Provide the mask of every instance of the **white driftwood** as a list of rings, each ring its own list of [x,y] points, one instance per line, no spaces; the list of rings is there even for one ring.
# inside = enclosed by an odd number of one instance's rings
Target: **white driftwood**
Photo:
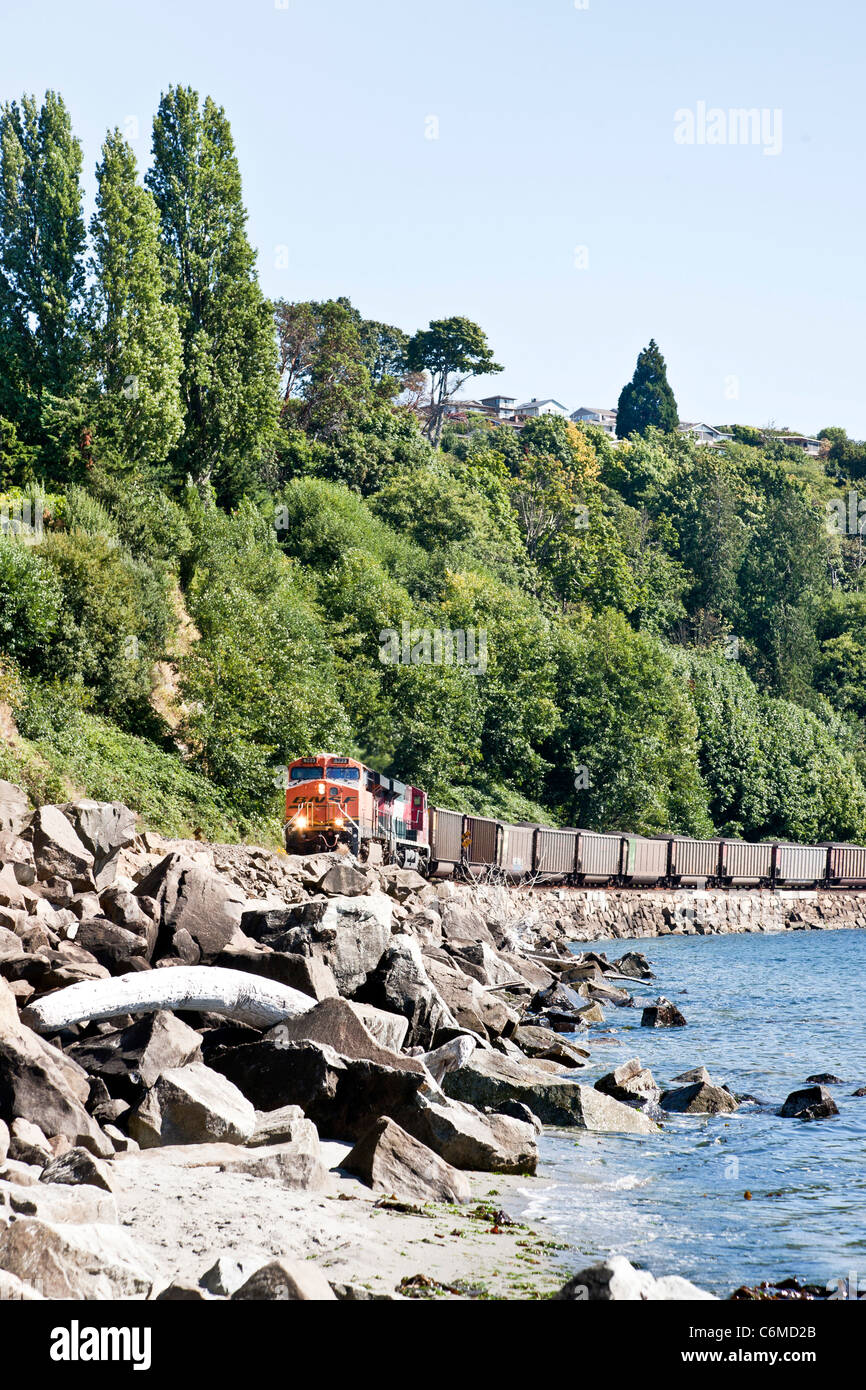
[[[97,1021],[125,1014],[149,1013],[164,1010],[198,1010],[216,1013],[258,1027],[268,1027],[312,1009],[317,1001],[300,991],[261,976],[232,969],[206,966],[183,966],[130,973],[117,977],[77,983],[50,994],[29,1007],[22,1015],[23,1020],[38,1033],[49,1034],[69,1025],[86,1020]]]

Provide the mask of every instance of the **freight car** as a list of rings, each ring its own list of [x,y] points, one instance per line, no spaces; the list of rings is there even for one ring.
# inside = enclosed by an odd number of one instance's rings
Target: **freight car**
[[[318,754],[292,762],[286,771],[285,844],[290,852],[306,853],[345,845],[364,861],[414,867],[429,876],[479,878],[492,875],[506,882],[558,882],[599,887],[866,887],[866,847],[835,844],[807,846],[768,842],[747,842],[731,838],[697,839],[679,835],[642,836],[626,832],[599,832],[573,828],[551,828],[472,815],[430,805],[425,791],[372,771],[358,760],[333,754]]]

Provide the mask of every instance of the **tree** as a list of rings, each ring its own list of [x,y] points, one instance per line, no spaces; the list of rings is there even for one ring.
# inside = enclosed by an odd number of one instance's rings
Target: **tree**
[[[327,440],[341,433],[350,421],[355,421],[374,403],[371,379],[363,358],[359,316],[345,300],[293,303],[280,300],[275,306],[279,370],[283,400],[282,415],[285,427],[298,426],[313,439]]]
[[[69,116],[61,97],[49,90],[40,108],[27,96],[0,109],[0,413],[15,425],[22,443],[44,445],[43,408],[49,397],[60,398],[72,393],[80,344],[77,313],[84,284],[85,229],[81,208],[81,147],[72,133]]]
[[[137,466],[163,465],[181,436],[184,416],[179,387],[183,356],[176,309],[164,299],[166,287],[160,264],[159,215],[151,194],[137,183],[135,155],[118,130],[107,136],[97,171],[97,211],[91,222],[93,290],[91,300],[90,345],[91,387],[95,395],[93,420],[96,458],[108,459],[115,471]]]
[[[170,276],[170,297],[178,311],[184,358],[182,384],[185,409],[184,431],[172,459],[179,480],[188,474],[199,484],[212,480],[220,500],[232,504],[255,479],[260,464],[273,451],[278,409],[276,358],[270,307],[263,297],[256,278],[256,255],[247,237],[240,176],[229,124],[223,110],[208,96],[200,107],[198,94],[190,88],[175,87],[162,97],[153,128],[153,164],[145,179],[160,212],[165,260]]]
[[[406,357],[407,368],[411,372],[426,371],[431,379],[430,402],[425,431],[434,446],[439,446],[447,405],[459,389],[472,377],[480,374],[491,375],[505,370],[494,359],[485,334],[479,326],[462,316],[430,322],[429,329],[418,331],[409,341]]]
[[[643,435],[649,427],[655,427],[666,433],[675,431],[678,421],[676,400],[667,380],[666,364],[654,339],[639,355],[632,381],[625,385],[619,397],[617,419],[617,433],[619,438],[627,438],[637,434]]]

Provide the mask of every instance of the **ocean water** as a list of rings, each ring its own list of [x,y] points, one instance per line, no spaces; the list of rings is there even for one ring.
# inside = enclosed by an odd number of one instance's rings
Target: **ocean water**
[[[866,1099],[851,1094],[866,1083],[866,930],[671,938],[592,943],[612,960],[635,947],[647,956],[657,978],[631,986],[638,1008],[604,1006],[608,1022],[577,1038],[592,1049],[592,1060],[578,1076],[587,1083],[636,1055],[663,1087],[687,1068],[705,1064],[713,1080],[758,1099],[727,1116],[668,1116],[659,1136],[595,1135],[579,1131],[546,1131],[540,1142],[540,1174],[549,1182],[523,1191],[522,1216],[572,1247],[566,1261],[573,1271],[605,1254],[622,1254],[658,1276],[675,1272],[724,1297],[740,1285],[791,1277],[824,1285],[844,1279],[866,1296]],[[838,1118],[807,1123],[778,1117],[772,1111],[811,1074],[828,1071],[844,1079],[844,1085],[828,1087],[840,1110]],[[686,1028],[657,1030],[640,1028],[641,1003],[662,994],[677,1003],[687,1020]]]

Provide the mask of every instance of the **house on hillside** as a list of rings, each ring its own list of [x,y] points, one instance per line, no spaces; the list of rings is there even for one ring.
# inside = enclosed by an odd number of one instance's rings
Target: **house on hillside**
[[[580,407],[572,413],[570,417],[573,422],[597,426],[601,428],[612,438],[616,438],[616,431],[617,413],[616,409],[611,409]]]
[[[816,438],[795,434],[766,432],[766,438],[780,441],[792,447],[798,447],[810,456],[817,457],[821,454],[822,441]]]
[[[703,422],[682,422],[678,424],[678,432],[685,434],[692,438],[698,443],[712,447],[718,447],[731,440],[733,436]]]
[[[512,420],[516,412],[516,398],[503,396],[492,396],[481,400],[480,404],[498,419],[503,420]]]
[[[541,400],[533,398],[516,408],[516,414],[526,418],[532,418],[547,414],[557,415],[563,417],[568,417],[569,413],[568,408],[556,400],[549,398]]]

